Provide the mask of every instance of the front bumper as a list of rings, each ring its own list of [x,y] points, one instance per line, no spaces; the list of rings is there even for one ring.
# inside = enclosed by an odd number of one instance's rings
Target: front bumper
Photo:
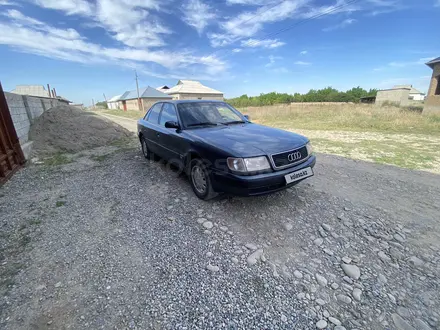
[[[244,176],[218,171],[213,171],[210,176],[213,189],[217,192],[222,192],[240,196],[256,196],[271,193],[291,187],[302,181],[300,180],[287,185],[285,179],[285,175],[302,169],[307,167],[311,167],[313,168],[316,162],[316,156],[314,154],[304,162],[296,166],[288,168],[283,170],[267,173],[250,176]]]

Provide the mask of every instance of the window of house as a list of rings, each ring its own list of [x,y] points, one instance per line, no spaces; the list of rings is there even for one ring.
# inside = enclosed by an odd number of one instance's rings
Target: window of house
[[[161,126],[165,126],[165,124],[167,121],[178,122],[176,112],[174,105],[169,103],[164,103],[162,111],[160,118],[160,124]]]

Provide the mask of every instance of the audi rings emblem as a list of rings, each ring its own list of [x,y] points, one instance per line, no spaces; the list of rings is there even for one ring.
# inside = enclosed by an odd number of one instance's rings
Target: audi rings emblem
[[[301,159],[302,157],[301,153],[298,151],[296,152],[290,153],[288,156],[288,161],[290,162],[294,162]]]

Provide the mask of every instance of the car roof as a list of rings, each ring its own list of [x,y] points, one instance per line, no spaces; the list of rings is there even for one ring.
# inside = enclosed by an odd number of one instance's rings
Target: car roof
[[[187,103],[225,103],[225,101],[215,100],[202,100],[196,99],[198,100],[170,100],[158,101],[157,103],[161,102],[162,103],[182,104]]]

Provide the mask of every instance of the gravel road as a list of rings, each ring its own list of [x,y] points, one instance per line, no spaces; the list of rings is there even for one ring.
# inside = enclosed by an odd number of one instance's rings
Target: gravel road
[[[105,147],[73,156],[71,163],[59,166],[31,165],[22,170],[0,189],[0,213],[1,235],[0,273],[1,277],[0,329],[368,329],[438,329],[440,325],[439,269],[440,265],[440,176],[319,154],[315,177],[289,190],[257,198],[221,198],[208,202],[197,200],[185,177],[178,176],[161,163],[145,161],[137,147]]]

